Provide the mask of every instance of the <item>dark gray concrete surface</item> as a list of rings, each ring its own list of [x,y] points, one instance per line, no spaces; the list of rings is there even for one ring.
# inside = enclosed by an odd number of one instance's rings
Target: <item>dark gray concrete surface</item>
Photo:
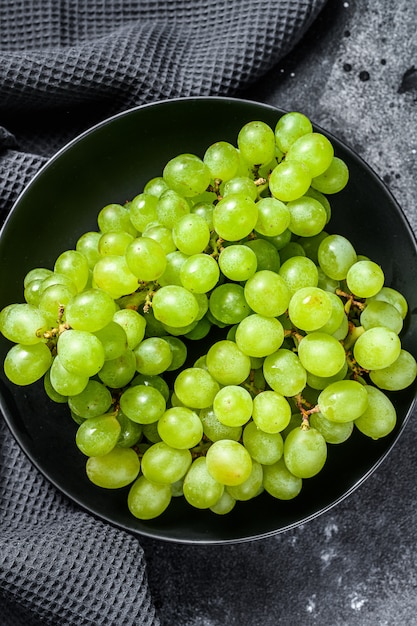
[[[415,545],[417,514],[417,416],[412,416],[405,431],[389,457],[356,491],[336,507],[305,525],[274,537],[249,543],[221,546],[184,546],[143,539],[148,563],[148,573],[155,603],[165,626],[412,626],[417,624],[417,551]],[[291,110],[300,110],[355,149],[387,184],[413,225],[417,229],[417,2],[408,0],[330,0],[306,36],[286,59],[242,96]]]

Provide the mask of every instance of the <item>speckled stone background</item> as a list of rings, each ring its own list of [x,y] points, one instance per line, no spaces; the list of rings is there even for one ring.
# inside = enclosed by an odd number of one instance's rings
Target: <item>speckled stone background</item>
[[[417,551],[416,547],[417,497],[417,420],[414,416],[390,456],[364,484],[338,506],[305,525],[275,537],[239,545],[215,546],[190,546],[166,544],[148,539],[143,541],[148,563],[148,572],[154,600],[164,626],[414,626],[417,622]],[[387,184],[417,231],[417,2],[408,0],[330,0],[306,36],[286,59],[243,96],[287,109],[301,110],[356,150]]]

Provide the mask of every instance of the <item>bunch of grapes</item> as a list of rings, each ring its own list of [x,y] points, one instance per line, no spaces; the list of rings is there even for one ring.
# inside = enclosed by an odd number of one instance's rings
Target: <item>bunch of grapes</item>
[[[331,215],[330,196],[344,189],[350,173],[326,136],[313,130],[310,120],[298,111],[282,115],[274,129],[260,121],[248,122],[238,133],[236,145],[221,140],[208,147],[202,158],[193,154],[179,154],[128,203],[106,205],[98,214],[96,231],[87,232],[57,258],[52,269],[35,267],[24,278],[24,303],[9,304],[0,313],[0,332],[13,343],[3,363],[6,375],[15,385],[29,385],[43,378],[46,393],[54,402],[67,403],[76,425],[75,444],[86,458],[86,473],[94,485],[106,489],[128,488],[127,506],[138,519],[151,519],[165,512],[172,498],[184,497],[191,506],[225,515],[239,501],[253,499],[264,491],[283,501],[299,495],[303,481],[319,473],[326,462],[328,446],[345,442],[355,429],[374,439],[388,435],[396,425],[396,411],[387,393],[410,386],[417,375],[416,359],[401,346],[400,334],[408,306],[403,294],[385,284],[383,269],[371,259],[358,253],[346,237],[326,231]]]

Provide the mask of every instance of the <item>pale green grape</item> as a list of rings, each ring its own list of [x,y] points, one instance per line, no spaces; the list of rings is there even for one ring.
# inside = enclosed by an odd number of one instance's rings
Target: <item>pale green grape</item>
[[[325,325],[329,320],[332,314],[333,308],[332,302],[327,292],[317,287],[305,287],[296,291],[292,296],[289,305],[288,312],[290,319],[294,325],[300,329],[310,332],[318,329]]]
[[[98,250],[101,256],[112,255],[121,255],[125,254],[126,249],[128,246],[134,239],[133,235],[124,231],[109,231],[102,234],[98,243]]]
[[[120,325],[125,332],[127,340],[128,348],[133,349],[143,340],[145,334],[146,324],[145,318],[135,310],[126,308],[127,309],[121,309],[115,312],[113,316],[113,321]]]
[[[249,247],[236,244],[223,248],[218,259],[218,264],[223,275],[233,281],[245,281],[253,275],[257,269],[257,258],[255,252],[251,249]]]
[[[250,315],[242,320],[236,328],[235,339],[237,345],[241,351],[253,357],[264,357],[276,351],[281,347],[284,337],[284,330],[282,325],[279,320],[274,317],[266,317],[255,313]]]
[[[331,164],[334,154],[334,150],[330,141],[322,133],[312,132],[303,135],[294,141],[290,146],[286,155],[286,160],[289,162],[294,161],[301,162],[307,166],[312,178],[314,178],[324,173]]]
[[[158,198],[154,195],[146,191],[140,194],[139,194],[133,198],[129,205],[129,212],[130,220],[133,225],[139,232],[143,232],[150,223],[157,221],[157,210],[156,210]]]
[[[355,426],[365,435],[375,440],[386,436],[393,431],[396,425],[397,419],[396,411],[394,406],[390,399],[381,390],[369,385],[364,385],[369,397],[369,401],[367,409],[355,420]]]
[[[209,168],[200,158],[193,154],[181,154],[168,161],[163,171],[163,177],[169,187],[184,197],[192,197],[203,193],[209,185],[211,180],[211,173]]]
[[[209,227],[206,220],[198,214],[191,213],[177,220],[172,230],[173,241],[178,249],[185,254],[192,255],[203,252],[209,243],[210,235]]]
[[[140,424],[147,424],[155,422],[164,414],[166,407],[166,403],[165,399],[159,390],[151,386],[143,385],[140,384],[129,387],[123,391],[120,397],[120,407],[124,414],[131,420]]]
[[[165,484],[169,485],[176,482],[184,477],[191,465],[192,459],[191,452],[187,449],[182,449],[174,448],[162,441],[156,443],[148,448],[143,455],[141,464],[143,475],[149,480],[156,484]]]
[[[323,229],[327,222],[327,214],[323,205],[315,199],[305,195],[286,204],[290,214],[290,221],[288,227],[291,232],[300,237],[310,237],[319,234]]]
[[[291,397],[301,393],[306,384],[307,374],[297,355],[290,350],[282,348],[276,352],[266,357],[263,366],[263,372],[266,380],[271,389],[284,396]]]
[[[219,499],[213,506],[209,507],[212,512],[219,515],[224,515],[232,511],[236,504],[236,500],[230,495],[226,489],[225,489],[222,495]]]
[[[398,291],[390,287],[384,286],[377,294],[368,300],[368,302],[374,300],[382,301],[387,302],[395,306],[400,313],[404,320],[406,316],[408,311],[408,304],[406,298]]]
[[[326,275],[335,280],[344,280],[351,266],[357,262],[357,254],[351,242],[346,238],[338,234],[334,234],[327,237],[320,243],[318,251],[318,259],[320,266]]]
[[[326,291],[326,295],[330,300],[332,307],[330,316],[327,322],[322,326],[317,329],[321,332],[327,333],[333,335],[347,319],[344,308],[343,302],[336,294],[332,292]]]
[[[243,426],[250,418],[252,414],[253,403],[251,395],[245,388],[238,385],[226,385],[219,390],[213,400],[213,410],[218,420],[224,425],[234,427]]]
[[[131,270],[127,263],[125,256],[119,255],[107,255],[99,260],[96,264],[93,270],[93,281],[94,287],[98,288],[106,292],[114,299],[118,299],[125,295],[133,293],[138,288],[138,278]]]
[[[401,314],[395,306],[382,300],[371,300],[366,302],[366,305],[360,315],[360,323],[365,330],[377,326],[383,326],[398,334],[400,333],[403,327],[403,320]]]
[[[108,489],[118,489],[126,486],[133,482],[138,476],[140,468],[139,456],[130,448],[121,448],[115,447],[110,452],[105,455],[97,457],[91,457],[87,460],[86,467],[86,472],[89,479],[92,483],[100,487]]]
[[[182,217],[190,213],[190,205],[184,197],[172,189],[168,189],[162,193],[158,200],[156,208],[157,216],[157,221],[171,230],[177,221]]]
[[[318,269],[314,262],[306,256],[295,256],[288,259],[280,266],[279,275],[287,287],[291,295],[298,290],[305,287],[317,287],[318,283]]]
[[[129,209],[117,203],[112,203],[102,208],[98,214],[97,221],[99,229],[102,233],[110,231],[124,231],[128,232],[134,236],[136,236],[137,232],[130,220]]]
[[[291,473],[286,466],[283,458],[282,458],[274,464],[263,467],[263,486],[268,493],[275,498],[282,500],[290,500],[296,497],[300,492],[302,488],[302,479]]]
[[[69,277],[76,287],[78,291],[82,291],[86,286],[89,276],[89,267],[87,259],[82,253],[76,250],[67,250],[59,255],[54,264],[54,271],[58,273],[63,274]]]
[[[413,383],[417,375],[417,365],[416,360],[412,354],[406,350],[401,349],[399,356],[390,366],[370,372],[370,377],[373,383],[381,389],[389,391],[396,391],[404,389]]]
[[[210,475],[218,482],[224,485],[230,486],[242,484],[249,478],[252,470],[252,460],[250,454],[243,445],[236,441],[223,439],[213,443],[208,450],[206,456],[207,469]]]
[[[104,356],[105,360],[117,358],[123,354],[128,347],[127,338],[125,331],[121,326],[114,321],[112,321],[104,327],[93,334],[99,339],[103,346],[104,350]]]
[[[136,372],[136,360],[135,355],[132,350],[128,348],[120,357],[106,361],[98,374],[99,379],[107,386],[112,389],[117,389],[125,387],[132,379]]]
[[[66,286],[75,296],[77,293],[77,288],[69,276],[58,272],[53,272],[52,274],[43,279],[39,288],[39,297],[41,297],[44,291],[51,286],[57,284]]]
[[[92,269],[100,257],[99,248],[98,250],[99,243],[102,233],[94,231],[89,231],[80,236],[76,244],[76,250],[82,253],[86,257],[89,268]]]
[[[80,451],[87,456],[101,456],[110,452],[116,445],[120,434],[121,428],[120,424],[113,413],[90,418],[81,423],[76,433],[76,444]]]
[[[26,284],[24,291],[24,299],[26,303],[33,305],[37,307],[39,303],[41,287],[42,283],[42,279],[35,279]]]
[[[247,197],[255,201],[258,196],[258,188],[254,181],[250,178],[243,176],[244,177],[238,176],[229,180],[221,186],[220,190],[223,198],[232,195],[236,194]]]
[[[368,407],[368,394],[363,384],[353,380],[343,380],[332,383],[321,392],[318,398],[318,404],[320,411],[325,418],[332,422],[348,422],[353,421],[359,417]]]
[[[275,198],[284,202],[294,201],[304,195],[310,187],[312,177],[309,169],[304,163],[293,160],[290,161],[284,160],[275,167],[272,172],[269,179],[269,187],[272,194]]]
[[[243,319],[251,313],[250,305],[247,300],[244,288],[240,285],[233,283],[224,283],[215,288],[211,293],[209,297],[209,309],[214,318],[227,325],[239,323]]]
[[[368,260],[360,260],[353,264],[349,269],[346,278],[346,282],[349,289],[352,293],[358,297],[365,298],[371,297],[377,294],[383,286],[384,282],[384,274],[380,266],[375,262]]]
[[[213,442],[222,439],[229,439],[239,441],[242,434],[242,426],[227,426],[219,421],[212,407],[209,407],[201,410],[199,415],[203,426],[204,435]]]
[[[154,294],[152,302],[152,308],[155,318],[163,323],[176,328],[184,327],[196,320],[199,312],[199,306],[197,300],[191,292],[183,287],[178,285],[167,285],[162,287]]]
[[[159,516],[166,510],[170,503],[172,495],[170,486],[165,484],[156,484],[147,480],[142,474],[135,481],[131,487],[128,494],[128,506],[129,510],[134,517],[145,520],[152,519]]]
[[[110,409],[112,402],[112,397],[111,393],[107,387],[99,381],[89,380],[88,384],[81,393],[68,398],[68,404],[71,411],[77,415],[86,419],[92,417],[97,417],[104,414]]]
[[[162,176],[158,176],[151,179],[145,184],[144,189],[144,193],[146,193],[158,197],[165,191],[168,189],[168,185],[164,180]]]
[[[322,470],[327,458],[327,445],[325,439],[321,433],[314,428],[295,428],[287,436],[284,443],[284,460],[287,467],[290,472],[301,479],[308,478],[316,475]]]
[[[239,168],[240,163],[239,154],[235,146],[228,142],[224,141],[219,141],[209,146],[206,151],[203,158],[204,163],[208,166],[212,179],[219,179],[223,181],[233,178],[236,174]]]
[[[47,346],[43,343],[38,343],[29,345],[17,344],[10,348],[6,355],[4,362],[4,370],[7,377],[10,381],[19,386],[30,385],[43,377],[51,365],[52,361],[51,353]]]
[[[256,271],[266,270],[270,270],[274,272],[278,272],[281,262],[280,254],[276,248],[271,242],[261,238],[257,238],[244,242],[244,246],[250,248],[255,253],[257,261]]]
[[[194,294],[204,294],[212,290],[218,282],[220,275],[219,267],[215,259],[208,254],[198,253],[191,256],[185,260],[180,269],[180,279],[183,286]]]
[[[251,473],[247,479],[242,483],[238,485],[228,486],[225,491],[235,500],[240,501],[247,501],[252,499],[262,492],[263,480],[263,469],[261,464],[255,460],[253,460]]]
[[[177,248],[174,242],[172,235],[172,230],[163,225],[155,224],[150,224],[142,233],[144,237],[150,238],[158,242],[161,246],[163,250],[166,255],[176,250]]]
[[[86,331],[74,330],[67,330],[60,335],[57,344],[57,353],[63,366],[70,372],[76,374],[89,377],[98,373],[104,364],[105,354],[103,346],[99,339],[94,335]]]
[[[318,390],[322,390],[332,383],[337,381],[342,380],[347,376],[349,368],[347,360],[345,359],[342,366],[340,370],[335,374],[331,376],[319,376],[308,371],[307,372],[307,385],[313,389]]]
[[[51,325],[56,325],[59,318],[62,312],[66,307],[74,296],[71,290],[67,286],[60,284],[56,284],[44,289],[39,299],[38,304],[39,312],[46,316],[51,323]]]
[[[32,345],[41,342],[44,334],[48,329],[48,318],[36,307],[30,304],[24,303],[20,304],[11,304],[2,309],[0,313],[0,331],[6,338],[15,343],[20,343],[26,345]]]
[[[275,136],[273,131],[265,122],[259,121],[252,121],[245,124],[239,131],[237,141],[238,148],[244,160],[251,165],[260,165],[268,163],[275,157]]]
[[[284,445],[282,436],[279,432],[273,433],[267,433],[263,431],[257,426],[255,422],[251,421],[245,427],[243,431],[243,444],[248,451],[252,459],[263,465],[271,465],[277,462],[283,456]]]
[[[52,362],[50,370],[50,382],[55,391],[64,396],[73,396],[83,392],[89,381],[89,377],[83,374],[68,371],[63,365],[59,356],[55,356]]]
[[[158,281],[161,286],[173,285],[182,286],[182,282],[180,276],[180,272],[181,268],[184,263],[189,257],[183,253],[178,250],[173,252],[166,255],[166,268],[163,274],[159,277]]]
[[[313,178],[311,184],[314,189],[326,194],[332,194],[337,193],[346,187],[349,179],[349,171],[345,162],[341,159],[334,156],[328,167],[322,174]]]
[[[170,365],[167,369],[167,371],[171,371],[179,369],[185,363],[187,356],[187,347],[183,341],[179,338],[168,335],[163,338],[169,345],[171,349],[172,355],[172,360]]]
[[[302,245],[296,241],[290,241],[287,245],[282,248],[279,252],[281,263],[285,262],[292,257],[303,256],[303,257],[307,256],[304,249]]]
[[[116,416],[121,428],[120,434],[117,443],[117,447],[128,448],[134,446],[140,442],[142,438],[143,433],[143,429],[141,425],[128,418],[119,408]]]
[[[47,268],[41,268],[34,268],[28,271],[25,276],[23,282],[24,287],[27,287],[29,283],[35,280],[43,280],[52,277],[54,273],[53,271]]]
[[[213,229],[213,215],[214,205],[208,202],[198,202],[191,207],[191,213],[198,215],[204,218],[208,225],[211,232]]]
[[[353,353],[354,357],[360,366],[367,370],[377,370],[385,368],[393,364],[400,354],[401,348],[401,342],[397,334],[391,330],[381,326],[370,328],[360,335],[354,344]]]
[[[131,385],[142,385],[154,387],[156,389],[160,392],[167,402],[170,396],[170,390],[168,384],[162,376],[156,375],[152,375],[138,374],[131,380]]]
[[[202,319],[198,321],[194,327],[188,332],[184,336],[188,339],[194,340],[198,340],[202,339],[207,336],[213,326],[206,316],[202,318]]]
[[[297,111],[293,111],[284,114],[278,121],[275,128],[275,136],[277,145],[282,152],[286,153],[290,147],[292,143],[302,136],[313,131],[311,121],[303,114]]]
[[[218,202],[213,211],[213,225],[216,231],[221,238],[227,241],[237,241],[249,235],[255,227],[258,217],[258,212],[256,204],[253,200],[243,195],[237,194],[231,194]]]
[[[254,312],[267,317],[277,317],[282,314],[287,310],[290,299],[290,291],[281,276],[269,270],[262,270],[256,272],[252,277],[247,280],[244,289],[244,295],[248,305]]]
[[[93,288],[76,295],[72,299],[67,305],[65,309],[65,317],[67,322],[73,329],[92,332],[95,332],[103,328],[112,321],[116,308],[113,298],[105,291]]]
[[[291,417],[291,406],[285,397],[277,392],[272,390],[264,390],[256,395],[253,400],[253,409],[252,418],[257,427],[266,433],[274,434],[283,431],[289,424]]]
[[[142,236],[135,239],[128,245],[125,255],[128,267],[131,271],[139,280],[144,282],[157,280],[162,275],[166,268],[166,256],[162,247],[158,242],[151,238]]]
[[[48,369],[45,374],[43,378],[45,392],[50,399],[56,403],[68,403],[68,396],[60,394],[56,391],[52,385],[50,378],[50,369]],[[81,422],[82,420],[84,418],[81,418]]]
[[[323,436],[327,443],[336,444],[345,442],[351,436],[354,426],[354,421],[342,422],[336,422],[328,420],[320,413],[312,413],[309,418],[310,426],[319,431]]]
[[[138,372],[143,374],[158,375],[167,370],[171,364],[173,358],[171,349],[168,343],[163,338],[157,337],[150,337],[144,340],[133,350],[136,360],[136,368]]]
[[[200,442],[203,434],[203,426],[198,414],[189,408],[179,406],[167,409],[158,422],[158,432],[162,440],[168,445],[177,449],[187,449],[192,448]]]
[[[222,385],[239,385],[249,376],[251,365],[250,357],[244,354],[233,341],[227,340],[221,340],[214,343],[209,349],[206,356],[206,360],[207,368],[212,377]]]
[[[197,409],[207,408],[211,406],[215,396],[220,388],[219,384],[206,369],[199,367],[186,368],[179,373],[176,378],[174,384],[174,391],[179,400],[186,406]]]
[[[306,370],[314,375],[322,377],[330,377],[335,375],[341,370],[345,363],[346,359],[346,355],[343,345],[336,339],[333,336],[317,331],[308,334],[302,338],[298,346],[298,356],[302,365]]]
[[[255,230],[262,235],[273,237],[282,234],[289,226],[291,217],[289,209],[285,203],[272,197],[268,197],[266,198],[261,198],[257,204],[258,212],[258,218],[255,226]]]
[[[224,491],[224,485],[219,482],[209,473],[205,457],[197,457],[193,462],[184,479],[183,488],[184,497],[189,504],[195,508],[200,509],[207,509],[214,506],[222,496]]]
[[[148,442],[153,443],[158,443],[162,441],[159,435],[157,428],[158,422],[152,422],[154,423],[142,425],[142,429],[143,435],[147,440]]]

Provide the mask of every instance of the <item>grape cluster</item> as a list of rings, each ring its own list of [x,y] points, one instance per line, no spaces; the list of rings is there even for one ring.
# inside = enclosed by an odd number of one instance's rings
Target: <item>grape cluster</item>
[[[326,462],[328,445],[345,442],[355,428],[375,440],[388,435],[396,425],[396,411],[387,393],[409,387],[417,376],[416,359],[401,346],[400,334],[409,305],[401,293],[385,284],[384,272],[378,264],[357,252],[348,238],[326,231],[331,215],[330,196],[344,189],[350,174],[327,137],[313,130],[310,120],[298,111],[282,115],[274,129],[260,120],[246,123],[238,133],[236,145],[221,140],[208,147],[202,158],[192,154],[179,154],[128,203],[106,205],[97,216],[97,230],[85,233],[56,259],[53,269],[34,268],[24,278],[24,303],[9,304],[0,313],[0,332],[13,343],[4,361],[5,374],[15,385],[29,385],[43,378],[46,394],[55,402],[66,403],[77,426],[75,444],[86,458],[86,472],[93,484],[106,489],[129,487],[127,502],[130,512],[139,519],[151,519],[163,513],[173,497],[183,496],[191,506],[222,515],[232,510],[237,501],[250,500],[264,491],[283,501],[297,497],[305,480],[319,473]]]

